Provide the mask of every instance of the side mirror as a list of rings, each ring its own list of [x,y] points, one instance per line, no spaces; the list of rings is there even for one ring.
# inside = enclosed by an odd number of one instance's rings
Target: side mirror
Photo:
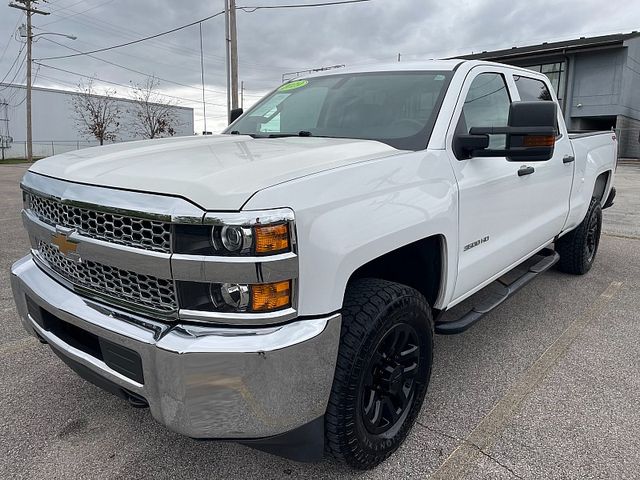
[[[471,128],[468,135],[458,135],[454,142],[455,150],[468,158],[475,157],[506,157],[511,161],[545,161],[551,159],[553,155],[557,133],[557,106],[555,102],[547,101],[534,101],[530,102],[513,102],[510,107],[508,123],[508,127],[475,127]],[[465,148],[464,143],[474,147],[474,142],[463,137],[479,137],[475,141],[477,145],[485,144],[480,138],[486,139],[487,145],[490,134],[499,135],[506,135],[506,144],[504,150],[494,150],[486,148]]]
[[[230,123],[232,123],[243,114],[243,109],[241,108],[237,108],[230,111]]]
[[[490,141],[489,135],[481,134],[483,135],[473,134],[460,134],[455,137],[454,142],[454,149],[456,152],[468,153],[486,149],[489,147]]]

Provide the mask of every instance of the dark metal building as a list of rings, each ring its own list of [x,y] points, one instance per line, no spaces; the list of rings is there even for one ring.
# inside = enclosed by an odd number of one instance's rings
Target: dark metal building
[[[548,76],[555,89],[563,110],[569,130],[599,130],[615,128],[619,139],[619,157],[640,158],[640,32],[625,33],[579,39],[492,51],[486,51],[460,57],[467,59],[484,59],[524,67],[544,73]]]

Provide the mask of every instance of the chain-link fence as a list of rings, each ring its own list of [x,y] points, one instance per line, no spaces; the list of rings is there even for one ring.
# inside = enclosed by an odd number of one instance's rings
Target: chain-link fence
[[[69,140],[67,141],[55,140],[49,141],[32,141],[33,158],[40,158],[99,145],[98,141],[76,140]],[[27,158],[27,141],[12,141],[7,148],[2,149],[2,158],[6,159],[11,158]]]

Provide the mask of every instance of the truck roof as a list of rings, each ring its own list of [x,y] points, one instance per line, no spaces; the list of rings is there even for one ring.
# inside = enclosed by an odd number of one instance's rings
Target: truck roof
[[[432,60],[405,62],[375,63],[364,65],[352,66],[344,68],[329,70],[303,75],[294,79],[311,78],[325,76],[358,73],[384,72],[403,71],[452,71],[463,64],[468,65],[468,68],[479,65],[498,65],[518,70],[527,71],[522,68],[488,61],[459,59],[455,58],[454,59]]]

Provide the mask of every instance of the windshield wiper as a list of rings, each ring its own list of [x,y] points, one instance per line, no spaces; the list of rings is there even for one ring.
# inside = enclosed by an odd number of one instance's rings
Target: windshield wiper
[[[249,136],[253,138],[267,138],[267,136],[260,135],[256,134],[248,133],[241,133],[241,132],[237,130],[234,130],[228,133],[231,135],[245,135]]]
[[[297,137],[295,136],[302,137],[309,137],[313,136],[311,132],[307,131],[300,131],[297,133],[281,133],[269,134],[268,137],[271,138]]]

